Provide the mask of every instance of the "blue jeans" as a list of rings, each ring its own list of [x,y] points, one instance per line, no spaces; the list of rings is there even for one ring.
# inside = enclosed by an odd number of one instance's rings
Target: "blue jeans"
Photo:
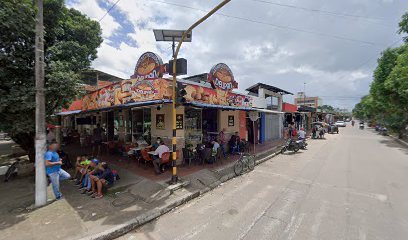
[[[224,144],[220,144],[221,149],[224,157],[226,157],[226,153],[225,149]]]
[[[71,177],[69,173],[68,173],[62,169],[61,169],[57,172],[56,172],[49,174],[48,175],[50,179],[52,186],[53,191],[56,198],[57,199],[61,198],[62,195],[61,194],[59,188],[60,183],[58,182],[61,180],[65,180],[70,178]]]

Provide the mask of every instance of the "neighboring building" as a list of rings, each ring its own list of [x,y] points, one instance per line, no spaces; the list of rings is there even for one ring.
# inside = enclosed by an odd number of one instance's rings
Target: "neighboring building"
[[[303,106],[312,107],[316,108],[322,105],[322,101],[321,98],[317,97],[310,97],[306,96],[304,92],[299,92],[298,91],[297,96],[295,99],[295,105],[299,106]]]
[[[253,107],[262,108],[266,110],[260,113],[259,135],[259,139],[260,143],[270,140],[282,138],[283,126],[283,95],[288,94],[293,95],[292,93],[276,87],[262,83],[258,83],[246,89],[249,93],[249,95],[254,96],[253,103]]]

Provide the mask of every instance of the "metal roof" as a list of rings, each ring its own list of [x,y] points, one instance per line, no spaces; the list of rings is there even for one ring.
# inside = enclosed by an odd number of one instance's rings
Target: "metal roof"
[[[293,93],[287,91],[273,86],[262,83],[258,83],[246,89],[247,91],[258,94],[259,87],[266,89],[273,92],[284,94],[289,94],[293,95]]]

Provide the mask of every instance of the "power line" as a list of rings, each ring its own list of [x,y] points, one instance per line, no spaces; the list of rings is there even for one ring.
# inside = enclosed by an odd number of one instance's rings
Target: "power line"
[[[226,14],[220,13],[214,13],[217,15],[229,18],[236,19],[253,23],[258,24],[270,26],[281,29],[288,30],[316,35],[333,38],[336,39],[340,40],[344,40],[352,42],[355,42],[368,45],[377,45],[373,42],[368,41],[355,39],[342,36],[329,34],[301,29],[292,27],[279,25],[267,22],[241,17]],[[165,1],[153,0],[149,0],[150,2],[154,2],[171,5],[184,8],[195,10],[203,12],[208,12],[208,10],[206,10],[189,6]]]
[[[98,22],[102,22],[100,21],[103,20],[106,15],[121,1],[119,0],[117,0],[105,13],[98,21]]]
[[[307,11],[315,13],[330,15],[341,17],[357,18],[362,19],[380,21],[384,21],[387,19],[381,18],[369,17],[367,16],[350,14],[346,13],[341,13],[317,9],[309,8],[293,5],[285,4],[274,2],[263,0],[248,0],[250,1],[263,3],[273,5],[290,8],[297,9],[305,11]]]

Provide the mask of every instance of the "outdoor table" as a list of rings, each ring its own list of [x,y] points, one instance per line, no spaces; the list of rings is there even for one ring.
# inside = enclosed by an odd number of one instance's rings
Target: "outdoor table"
[[[156,151],[151,151],[147,153],[151,155],[156,155],[155,152]]]

